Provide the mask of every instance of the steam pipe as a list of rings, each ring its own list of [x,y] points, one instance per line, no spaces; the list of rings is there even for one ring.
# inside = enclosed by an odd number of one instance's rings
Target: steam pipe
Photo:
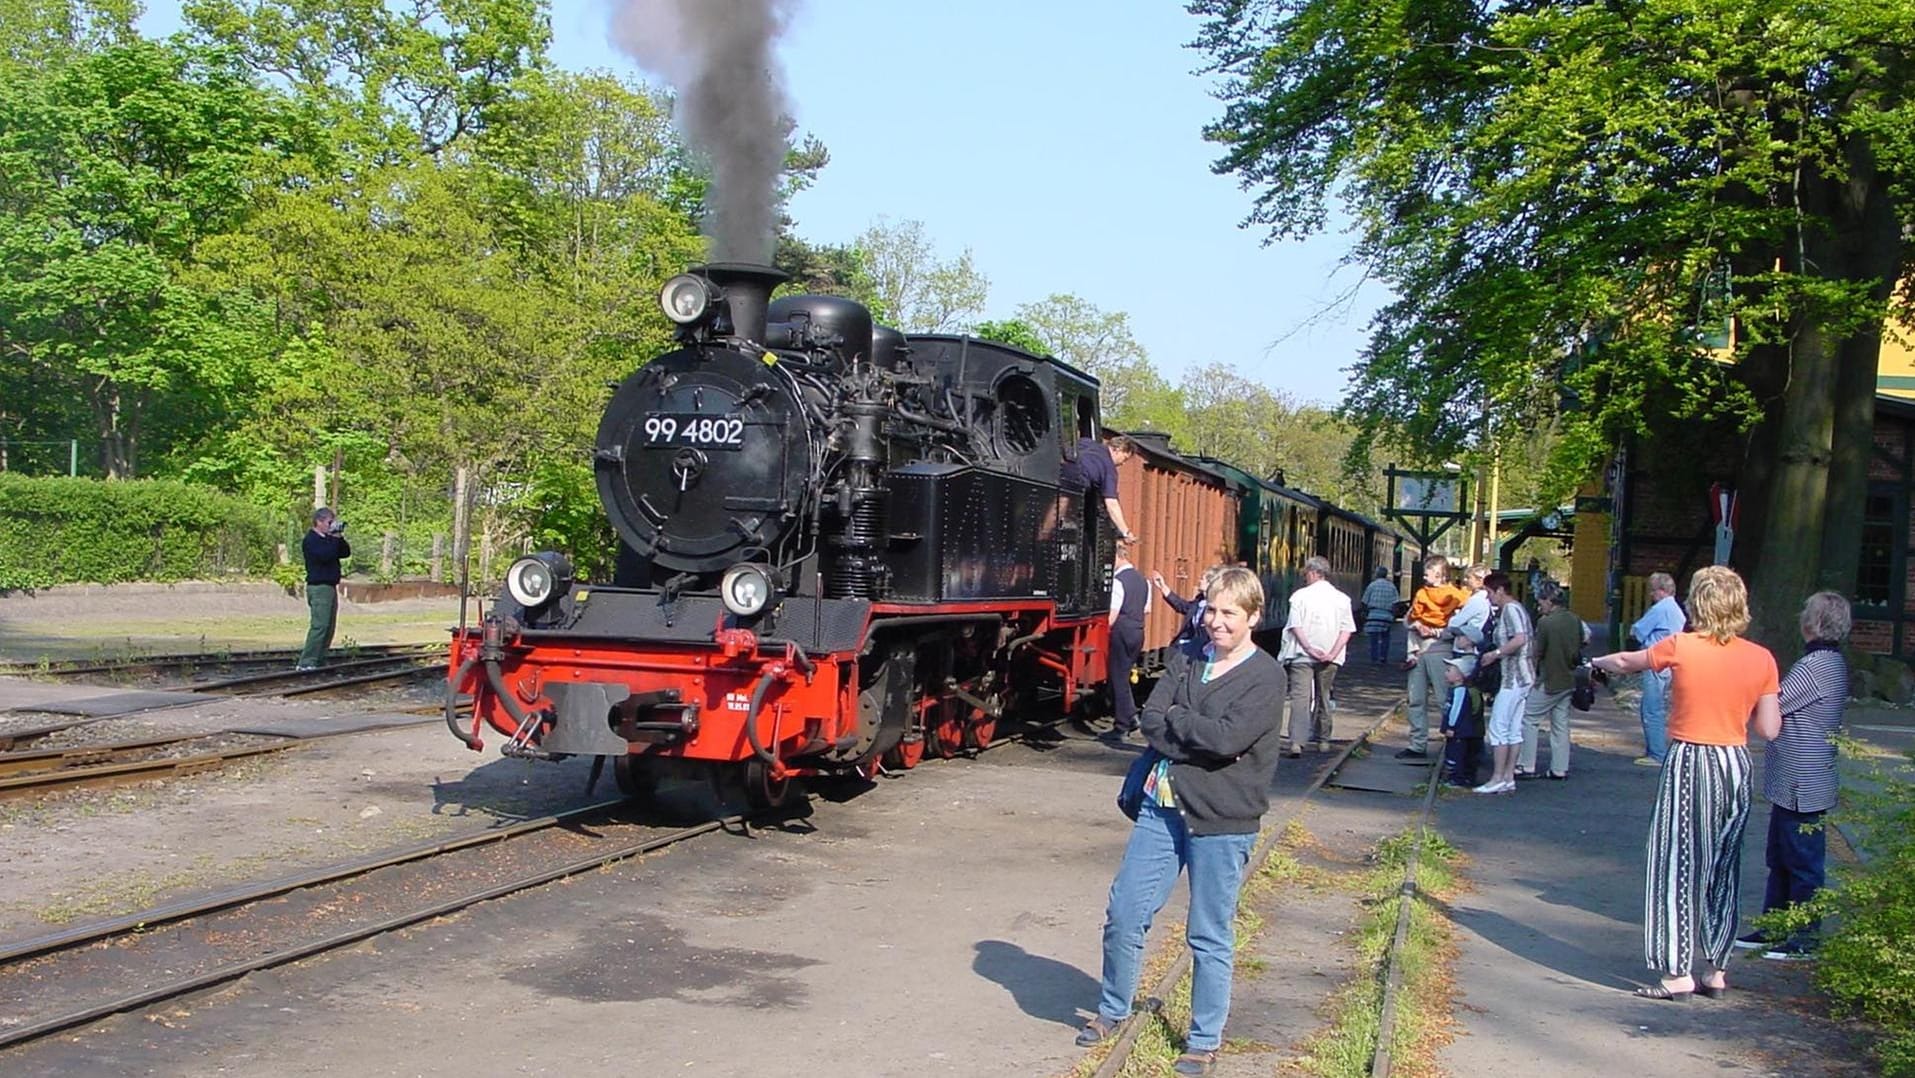
[[[497,660],[485,660],[484,666],[488,683],[498,697],[515,724],[515,729],[524,729],[527,721],[526,715],[515,699],[515,694],[508,690],[504,684],[501,666]]]
[[[778,758],[766,748],[756,728],[756,722],[768,688],[777,675],[768,669],[758,679],[751,694],[744,724],[746,733],[754,754],[771,766],[779,766]]]
[[[463,729],[456,714],[456,700],[459,690],[479,661],[479,657],[475,654],[465,660],[457,670],[447,688],[444,704],[445,719],[452,734],[473,751],[483,751],[483,740]]]

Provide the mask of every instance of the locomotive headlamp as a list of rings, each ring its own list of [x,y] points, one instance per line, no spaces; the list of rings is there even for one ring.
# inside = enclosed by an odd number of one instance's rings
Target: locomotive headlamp
[[[716,297],[713,286],[706,279],[688,274],[680,274],[669,279],[662,288],[660,299],[662,309],[670,320],[679,325],[690,325],[701,321],[710,311]]]
[[[521,558],[514,562],[507,571],[505,581],[509,596],[528,610],[536,608],[563,594],[573,582],[573,569],[568,559],[556,552],[545,551]]]
[[[721,581],[720,591],[722,601],[727,610],[738,616],[752,616],[765,609],[774,592],[773,580],[762,566],[751,563],[741,563],[727,570]]]

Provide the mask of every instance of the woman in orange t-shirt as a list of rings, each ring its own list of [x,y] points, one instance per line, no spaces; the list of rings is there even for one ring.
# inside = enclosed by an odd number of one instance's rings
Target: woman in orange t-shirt
[[[1697,991],[1714,998],[1726,992],[1725,967],[1732,948],[1738,907],[1742,838],[1751,803],[1751,761],[1746,746],[1751,721],[1760,737],[1774,738],[1781,729],[1776,661],[1767,649],[1740,636],[1750,623],[1746,586],[1733,570],[1718,566],[1697,570],[1691,581],[1687,610],[1691,631],[1665,638],[1647,650],[1600,656],[1591,664],[1608,672],[1673,671],[1668,729],[1669,749],[1664,761],[1647,846],[1647,882],[1645,898],[1645,961],[1660,974],[1660,983],[1635,990],[1644,998],[1684,1001]],[[1695,950],[1700,949],[1709,968],[1699,982],[1691,973]]]

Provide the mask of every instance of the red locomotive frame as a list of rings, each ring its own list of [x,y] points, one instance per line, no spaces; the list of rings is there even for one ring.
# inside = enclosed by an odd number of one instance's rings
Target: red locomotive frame
[[[1039,599],[983,602],[871,605],[860,650],[807,655],[785,640],[768,645],[748,629],[714,627],[709,644],[591,639],[532,640],[495,621],[454,635],[448,700],[469,693],[473,706],[470,721],[459,723],[448,705],[448,724],[476,752],[487,726],[508,738],[506,752],[532,756],[552,720],[551,686],[572,683],[615,684],[629,690],[635,700],[674,696],[664,707],[680,714],[679,733],[646,743],[646,733],[671,723],[642,723],[632,714],[618,730],[632,746],[619,762],[620,785],[632,794],[669,765],[740,769],[751,800],[776,804],[790,778],[831,770],[876,774],[881,768],[910,769],[927,756],[946,758],[990,745],[1008,701],[1047,691],[1070,714],[1106,676],[1108,626],[1102,613],[1061,618],[1054,604]],[[843,766],[824,767],[815,762],[821,748],[842,743],[869,729],[868,663],[886,661],[868,645],[881,637],[908,648],[920,633],[949,634],[954,627],[996,623],[995,641],[961,633],[973,646],[968,669],[989,674],[964,680],[921,674],[908,690],[903,736],[890,749]],[[497,680],[484,670],[486,656],[495,656]]]

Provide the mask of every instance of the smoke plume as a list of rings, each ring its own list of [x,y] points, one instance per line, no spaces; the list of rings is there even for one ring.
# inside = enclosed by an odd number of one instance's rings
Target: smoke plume
[[[712,241],[712,259],[770,263],[775,239],[775,193],[785,154],[786,106],[773,45],[786,28],[796,0],[617,0],[613,23],[614,42],[643,67],[668,80],[677,94],[674,119],[682,135],[710,163],[712,180],[705,228]]]

